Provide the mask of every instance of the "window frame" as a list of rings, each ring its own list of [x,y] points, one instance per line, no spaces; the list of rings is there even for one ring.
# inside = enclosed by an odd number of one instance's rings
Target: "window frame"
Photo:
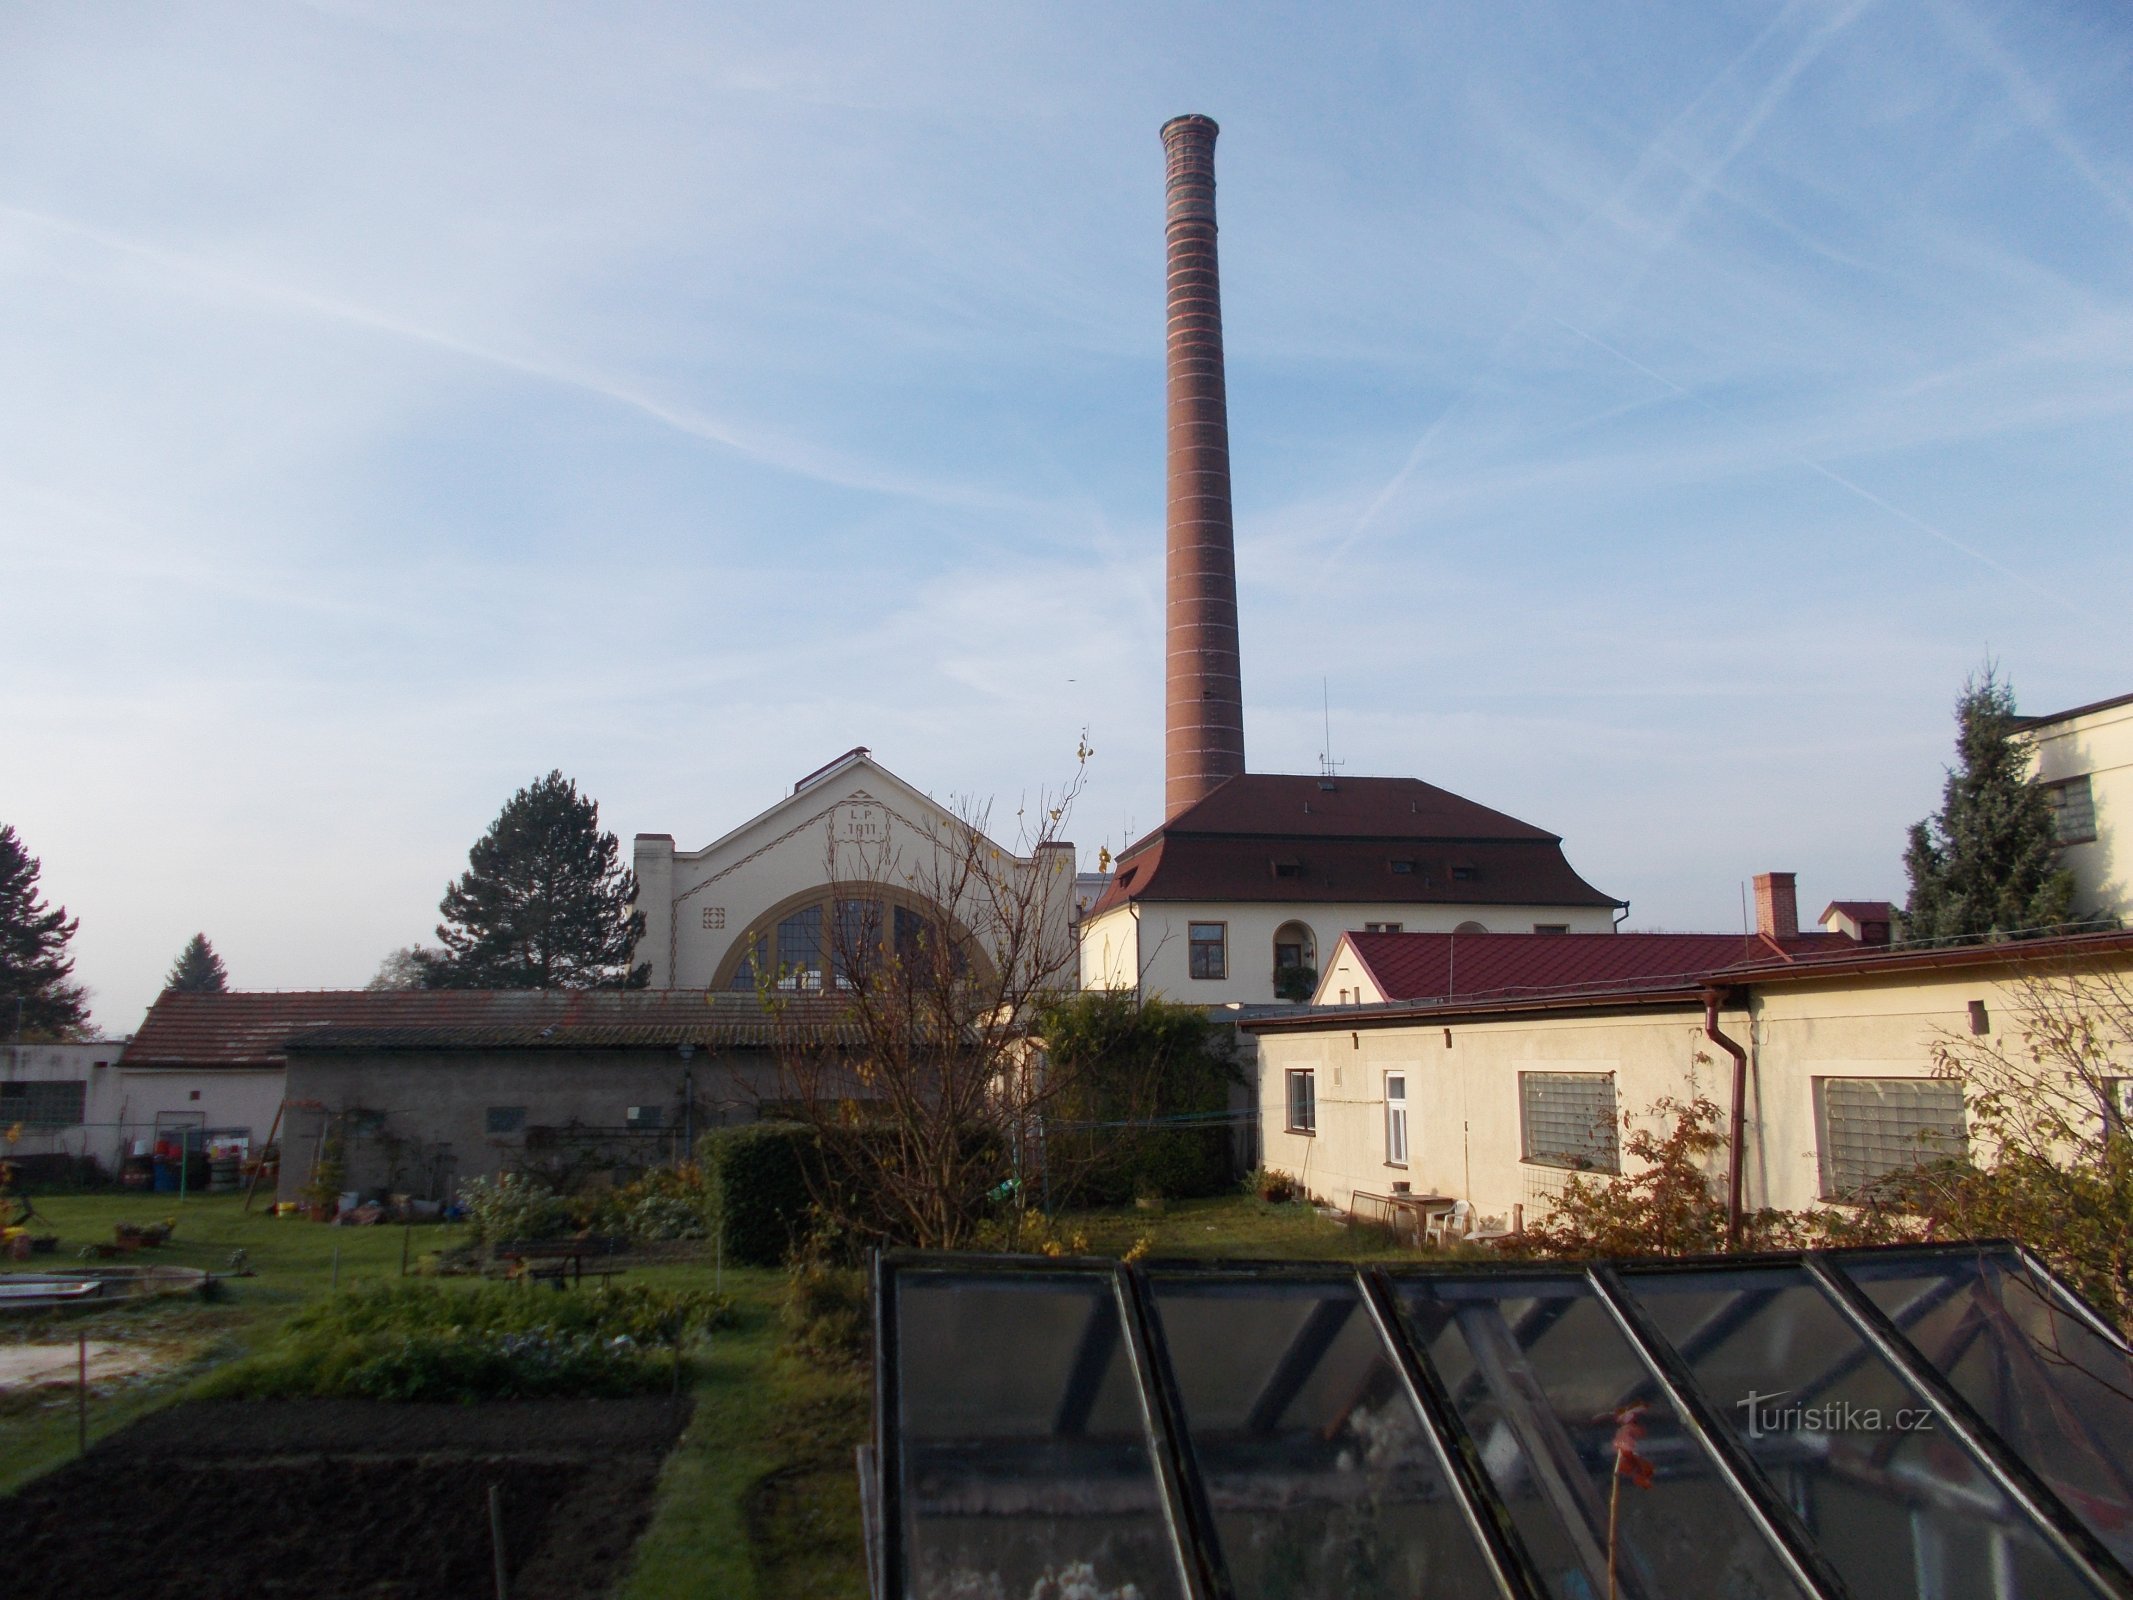
[[[1410,1151],[1407,1085],[1407,1069],[1386,1071],[1384,1078],[1386,1165],[1404,1170],[1409,1166]],[[1397,1084],[1398,1094],[1393,1093]]]
[[[1196,981],[1227,981],[1227,921],[1187,921],[1188,976]],[[1201,970],[1207,963],[1203,959],[1208,949],[1213,951],[1213,971]],[[1210,940],[1199,938],[1199,931],[1203,929],[1216,929],[1216,937]]]
[[[1559,1170],[1619,1175],[1621,1171],[1621,1147],[1618,1088],[1615,1070],[1592,1071],[1540,1069],[1517,1073],[1522,1163]],[[1535,1105],[1536,1091],[1542,1091],[1550,1083],[1593,1083],[1604,1086],[1604,1112],[1592,1116],[1596,1147],[1593,1160],[1576,1151],[1542,1149],[1537,1145],[1537,1113],[1546,1113],[1550,1108]],[[1597,1130],[1604,1125],[1606,1132],[1605,1146],[1598,1146]]]
[[[1937,1154],[1960,1155],[1968,1152],[1967,1098],[1960,1081],[1933,1077],[1835,1073],[1812,1078],[1818,1199],[1847,1204],[1882,1178],[1933,1158]],[[1898,1159],[1852,1182],[1847,1182],[1833,1132],[1831,1090],[1866,1084],[1881,1086],[1884,1092],[1892,1085],[1920,1095],[1932,1091],[1953,1092],[1956,1114],[1963,1127],[1960,1148],[1945,1148],[1919,1136],[1922,1127],[1907,1136],[1911,1142],[1908,1160]],[[1862,1143],[1876,1136],[1873,1129],[1856,1129],[1848,1137]]]
[[[1288,1068],[1284,1075],[1285,1107],[1285,1131],[1295,1135],[1316,1137],[1315,1068]],[[1299,1106],[1303,1112],[1303,1122],[1298,1121]]]
[[[2085,773],[2039,785],[2051,813],[2055,844],[2062,847],[2096,842],[2098,836],[2091,774]],[[2070,814],[2085,818],[2086,832],[2070,832],[2065,820]],[[2078,805],[2069,804],[2069,799],[2078,787],[2080,797]]]
[[[484,1131],[486,1137],[499,1138],[523,1135],[527,1124],[528,1108],[522,1105],[486,1105],[484,1109]]]

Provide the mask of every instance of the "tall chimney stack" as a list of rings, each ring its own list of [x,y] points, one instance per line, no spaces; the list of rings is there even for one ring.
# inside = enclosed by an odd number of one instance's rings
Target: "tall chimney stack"
[[[1205,115],[1186,115],[1169,120],[1160,131],[1166,154],[1167,332],[1166,742],[1165,816],[1175,816],[1227,778],[1245,770],[1233,528],[1215,223],[1213,153],[1219,127]]]

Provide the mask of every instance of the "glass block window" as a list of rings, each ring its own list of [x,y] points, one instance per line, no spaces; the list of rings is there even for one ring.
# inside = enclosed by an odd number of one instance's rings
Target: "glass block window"
[[[2043,786],[2042,792],[2052,813],[2057,841],[2062,845],[2094,841],[2096,835],[2095,816],[2090,776],[2082,776]]]
[[[51,1081],[22,1081],[0,1084],[0,1126],[24,1125],[28,1129],[53,1129],[80,1125],[85,1119],[86,1080],[55,1080]]]
[[[1825,1078],[1816,1081],[1819,1164],[1823,1198],[1840,1198],[1854,1193],[1883,1176],[1945,1156],[1961,1156],[1968,1149],[1962,1087],[1958,1082],[1936,1079]]]
[[[1404,1167],[1408,1160],[1408,1131],[1405,1075],[1401,1072],[1386,1075],[1385,1084],[1386,1114],[1386,1162]]]
[[[1315,1133],[1315,1071],[1311,1069],[1289,1070],[1286,1075],[1287,1111],[1287,1131],[1302,1133]]]
[[[819,990],[822,986],[823,911],[820,906],[807,906],[782,920],[776,928],[778,987],[785,990]]]
[[[1190,976],[1195,979],[1226,979],[1226,923],[1189,923],[1189,950]]]
[[[515,1106],[488,1106],[485,1113],[485,1131],[491,1135],[509,1135],[523,1132],[526,1122],[527,1108],[521,1105]]]
[[[1608,1172],[1619,1172],[1615,1085],[1612,1073],[1521,1072],[1520,1077],[1523,1160],[1542,1165]]]

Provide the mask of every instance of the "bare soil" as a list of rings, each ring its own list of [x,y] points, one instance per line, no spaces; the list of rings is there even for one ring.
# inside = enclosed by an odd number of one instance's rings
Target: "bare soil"
[[[688,1420],[686,1400],[641,1399],[618,1401],[527,1401],[465,1406],[338,1401],[195,1402],[166,1409],[98,1443],[87,1456],[0,1500],[0,1547],[6,1548],[6,1595],[81,1600],[171,1592],[260,1596],[347,1596],[375,1600],[455,1600],[494,1592],[487,1490],[500,1488],[507,1570],[512,1600],[569,1600],[603,1594],[619,1580],[649,1516],[658,1467]]]

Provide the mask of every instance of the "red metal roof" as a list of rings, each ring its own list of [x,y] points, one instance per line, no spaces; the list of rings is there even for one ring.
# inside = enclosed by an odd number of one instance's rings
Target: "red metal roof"
[[[1771,955],[1764,940],[1765,960],[1689,974],[1657,974],[1612,981],[1593,980],[1553,989],[1470,993],[1462,976],[1456,1000],[1423,995],[1379,1005],[1333,1005],[1269,1009],[1240,1019],[1240,1027],[1250,1032],[1397,1026],[1414,1021],[1476,1021],[1541,1012],[1692,1006],[1713,985],[1730,990],[1868,978],[1906,978],[1925,972],[1970,968],[1999,969],[2026,975],[2080,975],[2098,970],[2096,962],[2133,960],[2133,929],[2019,941],[1989,941],[1957,946],[1890,948],[1834,940],[1822,953]],[[1461,949],[1485,939],[1532,938],[1635,938],[1619,935],[1477,935],[1460,938]],[[1716,937],[1737,943],[1736,936],[1644,936],[1649,937]]]
[[[772,1024],[754,994],[707,996],[697,990],[413,991],[354,990],[195,994],[163,993],[120,1058],[128,1066],[282,1067],[292,1040],[307,1048],[658,1048],[690,1043],[709,1049],[771,1042]],[[822,997],[799,997],[792,1019],[818,1029],[833,1020],[835,1003]]]
[[[1121,853],[1112,882],[1090,914],[1132,901],[1250,901],[1291,903],[1450,904],[1614,907],[1621,905],[1580,878],[1564,858],[1559,837],[1416,779],[1338,778],[1246,773],[1235,776]]]
[[[1897,909],[1887,900],[1834,900],[1826,907],[1817,920],[1825,923],[1833,913],[1841,913],[1856,922],[1891,922]]]
[[[1845,936],[1814,932],[1784,942],[1758,934],[1579,933],[1548,935],[1521,933],[1448,934],[1448,933],[1347,933],[1346,940],[1386,1001],[1394,1001],[1536,994],[1627,983],[1695,981],[1724,970],[1856,951],[1860,946]]]

